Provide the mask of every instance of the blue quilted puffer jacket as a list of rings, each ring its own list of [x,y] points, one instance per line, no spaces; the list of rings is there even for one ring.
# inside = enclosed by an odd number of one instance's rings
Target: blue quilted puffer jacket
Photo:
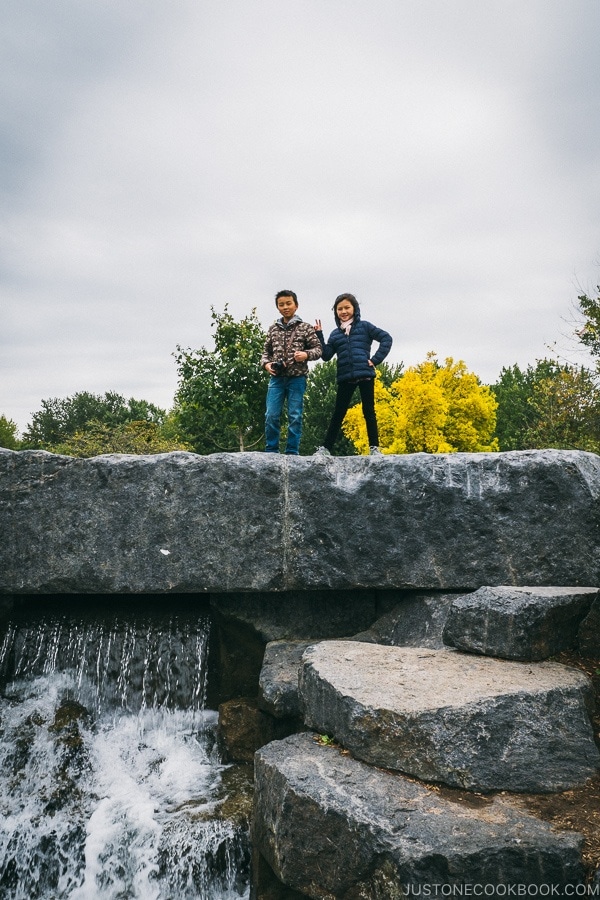
[[[390,334],[367,321],[362,320],[357,309],[348,337],[338,326],[332,331],[326,344],[321,330],[316,332],[323,348],[322,360],[327,361],[337,354],[337,381],[340,382],[371,377],[376,377],[375,369],[368,364],[370,358],[374,366],[382,362],[388,354],[392,346],[392,338]],[[371,358],[371,347],[373,341],[379,342],[379,346],[376,353]]]

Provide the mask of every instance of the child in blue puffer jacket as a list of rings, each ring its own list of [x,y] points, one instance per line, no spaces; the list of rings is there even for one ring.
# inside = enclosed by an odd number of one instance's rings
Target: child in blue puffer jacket
[[[385,359],[392,346],[392,338],[390,334],[368,322],[361,319],[360,308],[355,296],[345,292],[337,297],[333,307],[336,326],[325,344],[320,319],[315,323],[315,330],[323,349],[322,360],[327,361],[337,354],[337,391],[335,405],[330,424],[323,445],[315,452],[330,455],[356,387],[360,390],[363,415],[365,419],[371,454],[379,454],[379,441],[374,398],[375,367]],[[377,351],[371,358],[371,346],[373,341],[380,343]]]

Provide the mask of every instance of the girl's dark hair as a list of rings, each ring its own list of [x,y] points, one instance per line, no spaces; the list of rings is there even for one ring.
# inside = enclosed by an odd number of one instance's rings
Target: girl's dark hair
[[[295,303],[296,307],[298,306],[298,302],[296,294],[290,290],[279,290],[275,296],[275,303],[277,307],[277,302],[280,297],[285,296],[291,296]]]
[[[340,322],[339,318],[337,314],[337,306],[341,301],[346,300],[352,304],[355,316],[360,313],[360,309],[359,304],[356,298],[353,294],[349,293],[343,293],[338,296],[335,301],[333,306],[334,318],[339,328]]]

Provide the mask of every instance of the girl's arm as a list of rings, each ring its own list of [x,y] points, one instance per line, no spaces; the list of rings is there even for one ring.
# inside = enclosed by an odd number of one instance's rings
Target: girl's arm
[[[379,346],[375,354],[371,358],[371,363],[375,366],[379,365],[388,355],[392,346],[393,340],[390,334],[382,329],[378,328],[370,323],[368,323],[369,329],[369,338],[379,343]]]
[[[337,351],[331,342],[331,334],[328,341],[329,342],[325,343],[322,330],[321,322],[318,318],[315,322],[315,332],[322,348],[322,357],[323,361],[327,361],[331,360]]]

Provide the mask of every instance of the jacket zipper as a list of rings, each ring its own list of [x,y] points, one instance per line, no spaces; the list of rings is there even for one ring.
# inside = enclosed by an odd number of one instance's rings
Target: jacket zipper
[[[354,325],[352,325],[349,333],[343,332],[345,336],[347,343],[347,348],[351,371],[351,381],[354,377],[354,361],[351,350],[350,343],[350,333]]]

